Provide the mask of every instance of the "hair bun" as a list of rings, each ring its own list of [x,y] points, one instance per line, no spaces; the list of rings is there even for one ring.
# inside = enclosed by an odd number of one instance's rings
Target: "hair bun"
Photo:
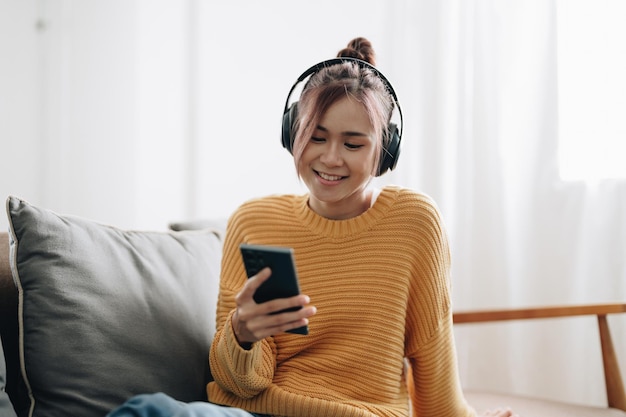
[[[346,47],[342,49],[338,52],[337,57],[347,57],[359,59],[365,61],[374,66],[376,65],[375,60],[375,54],[374,50],[370,41],[363,37],[358,37],[351,40]]]

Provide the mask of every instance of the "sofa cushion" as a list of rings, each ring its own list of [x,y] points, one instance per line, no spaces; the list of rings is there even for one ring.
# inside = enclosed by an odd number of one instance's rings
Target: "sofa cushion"
[[[7,203],[10,231],[10,259],[13,276],[18,285],[22,366],[34,416],[62,416],[101,417],[134,394],[161,391],[183,401],[206,400],[205,385],[209,379],[208,352],[215,326],[215,308],[218,286],[221,243],[216,235],[207,230],[190,232],[157,232],[127,231],[73,216],[66,216],[36,207],[18,198],[9,197]]]
[[[500,407],[509,407],[519,415],[525,417],[626,417],[626,412],[620,410],[603,407],[599,407],[570,404],[550,400],[533,398],[489,392],[469,390],[464,391],[467,400],[479,413],[488,409],[492,409]]]

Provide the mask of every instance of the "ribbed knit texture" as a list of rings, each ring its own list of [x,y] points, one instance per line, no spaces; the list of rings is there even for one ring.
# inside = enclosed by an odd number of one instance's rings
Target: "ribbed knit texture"
[[[385,187],[371,208],[358,217],[346,220],[329,220],[318,215],[307,206],[307,195],[272,196],[246,202],[231,216],[224,245],[220,294],[217,314],[218,330],[209,355],[214,381],[207,386],[209,401],[276,416],[346,416],[409,416],[409,396],[415,417],[462,417],[475,415],[464,401],[458,382],[452,327],[449,288],[449,250],[446,236],[437,208],[427,196],[397,187]],[[293,247],[301,289],[319,310],[310,320],[308,336],[281,334],[253,344],[252,350],[241,349],[234,336],[230,319],[235,307],[234,297],[247,280],[238,247],[242,242]]]

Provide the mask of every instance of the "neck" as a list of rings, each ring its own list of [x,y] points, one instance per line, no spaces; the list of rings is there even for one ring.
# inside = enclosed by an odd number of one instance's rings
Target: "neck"
[[[319,215],[332,220],[344,220],[356,217],[367,211],[373,203],[373,190],[369,188],[363,191],[361,198],[356,198],[356,195],[354,201],[346,202],[345,204],[329,203],[319,200],[315,200],[309,197],[308,206]]]

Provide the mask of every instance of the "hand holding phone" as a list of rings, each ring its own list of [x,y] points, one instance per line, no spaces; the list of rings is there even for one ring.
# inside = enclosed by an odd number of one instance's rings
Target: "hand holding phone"
[[[270,268],[272,272],[270,277],[257,289],[253,297],[256,303],[262,303],[279,298],[288,298],[293,296],[300,295],[300,291],[292,248],[262,245],[240,244],[240,250],[248,278],[254,276],[262,269],[266,267]],[[308,334],[308,326],[303,326],[298,328],[289,330],[286,332],[305,335]],[[272,314],[276,314],[288,311],[295,311],[303,308],[300,306],[279,311]]]

